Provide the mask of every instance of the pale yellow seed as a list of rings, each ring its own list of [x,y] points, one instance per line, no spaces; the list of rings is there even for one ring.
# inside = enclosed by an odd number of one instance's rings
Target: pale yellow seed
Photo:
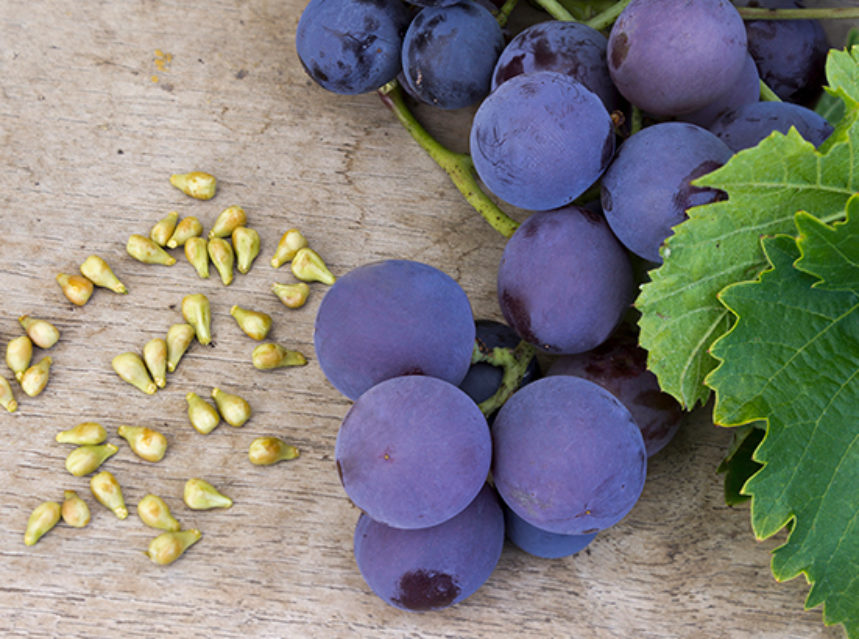
[[[153,338],[144,345],[143,350],[143,360],[146,367],[157,387],[162,388],[166,387],[167,357],[167,345],[165,340],[161,338]]]
[[[225,392],[218,388],[214,388],[211,394],[215,401],[221,416],[227,423],[234,427],[241,427],[250,418],[252,411],[250,406],[246,400],[237,395]]]
[[[199,530],[193,529],[182,531],[169,531],[161,534],[151,541],[146,554],[155,563],[161,565],[168,565],[180,557],[186,550],[200,539],[202,535]]]
[[[15,398],[9,381],[4,377],[0,375],[0,406],[1,406],[11,413],[17,411],[18,404]]]
[[[194,268],[200,278],[204,279],[209,278],[209,259],[208,244],[207,240],[201,237],[191,237],[185,242],[184,251],[186,257],[188,261]]]
[[[46,356],[36,364],[29,367],[23,374],[20,381],[20,385],[23,391],[30,397],[34,397],[40,394],[48,383],[52,361],[51,356]]]
[[[236,321],[240,329],[247,335],[253,339],[258,340],[263,340],[267,336],[272,324],[272,318],[266,313],[243,308],[237,305],[233,305],[230,310],[230,314]]]
[[[305,365],[307,361],[304,355],[297,351],[289,350],[277,343],[270,342],[261,344],[254,348],[252,355],[252,362],[255,368],[259,370],[267,370],[279,368]]]
[[[179,218],[178,212],[171,211],[151,228],[149,236],[151,240],[161,247],[165,246],[173,234],[177,225]]]
[[[196,199],[205,200],[211,199],[215,195],[217,182],[214,176],[205,172],[197,171],[193,171],[182,174],[173,174],[170,178],[170,183],[184,193]]]
[[[72,527],[81,528],[86,526],[90,521],[91,517],[89,508],[85,501],[77,495],[76,491],[67,489],[64,493],[64,501],[61,508],[61,515],[64,522]]]
[[[82,422],[71,428],[58,433],[55,438],[57,442],[80,445],[93,445],[102,443],[105,439],[107,435],[106,431],[102,425],[96,422]]]
[[[231,507],[233,503],[231,499],[221,493],[211,483],[199,478],[190,478],[185,484],[183,494],[183,500],[188,507],[194,510],[205,510],[217,508],[227,508]]]
[[[276,283],[272,284],[271,290],[285,306],[292,309],[296,309],[301,307],[305,304],[310,292],[309,284],[302,282],[288,284]]]
[[[144,362],[138,354],[133,352],[125,352],[114,357],[112,361],[112,367],[121,379],[134,386],[146,394],[153,394],[157,391],[157,386],[151,378]]]
[[[90,298],[94,290],[93,283],[88,279],[80,275],[74,274],[60,273],[56,275],[56,280],[65,296],[69,301],[78,306],[82,306],[86,304]]]
[[[242,225],[232,231],[232,243],[236,258],[237,269],[240,273],[245,274],[249,272],[254,261],[259,254],[261,245],[259,233],[255,230]]]
[[[211,405],[195,393],[190,392],[186,394],[186,401],[188,405],[188,416],[191,424],[200,434],[208,434],[217,427],[220,421],[220,414],[216,408]]]
[[[221,211],[208,235],[209,239],[217,237],[228,237],[232,235],[233,230],[241,226],[246,226],[247,220],[245,211],[239,206],[233,205]]]
[[[308,246],[308,242],[301,232],[297,228],[293,228],[286,231],[281,237],[276,248],[275,253],[271,260],[271,267],[278,268],[285,263],[292,260],[298,250]]]
[[[328,285],[332,285],[336,279],[325,264],[321,257],[312,249],[306,247],[298,250],[291,263],[291,270],[297,279],[307,282],[317,281]]]
[[[109,442],[104,444],[94,445],[88,444],[79,446],[70,452],[67,457],[65,462],[65,466],[68,472],[74,476],[83,476],[95,471],[109,458],[117,452],[118,448]]]
[[[91,478],[90,483],[91,491],[96,499],[104,506],[110,510],[120,519],[125,519],[128,515],[120,485],[111,472],[105,470],[98,473]]]
[[[149,264],[159,264],[169,266],[175,264],[176,260],[160,246],[147,237],[137,234],[132,234],[127,241],[126,249],[128,254],[135,259],[141,262]]]
[[[233,270],[235,259],[234,253],[231,245],[228,240],[218,237],[208,239],[207,247],[208,255],[218,272],[223,284],[228,285],[233,281],[234,275]]]
[[[128,292],[127,288],[118,278],[104,259],[96,255],[90,255],[80,266],[80,272],[95,285],[101,287],[106,288],[118,294],[125,294]]]
[[[181,220],[177,225],[172,235],[167,242],[167,248],[175,248],[185,245],[189,239],[200,236],[203,231],[202,225],[197,218],[192,215]]]
[[[174,372],[184,354],[187,350],[192,342],[196,334],[194,327],[186,323],[178,323],[170,326],[165,340],[167,347],[167,371]]]
[[[24,315],[19,318],[19,322],[35,345],[44,349],[49,349],[59,340],[60,334],[57,328],[49,322],[45,320],[33,318],[28,315]]]
[[[6,350],[6,361],[7,365],[13,373],[15,379],[19,381],[30,364],[32,358],[33,348],[33,344],[28,335],[22,335],[9,341]]]
[[[24,537],[24,542],[26,546],[31,546],[37,543],[41,537],[49,531],[57,524],[60,519],[61,513],[61,507],[59,503],[50,501],[41,504],[34,509],[29,517]]]
[[[151,527],[167,531],[179,531],[181,527],[179,523],[172,514],[168,506],[164,500],[158,496],[153,494],[148,494],[138,502],[137,511],[139,517],[144,524]]]
[[[281,461],[293,460],[299,456],[299,451],[297,447],[289,444],[277,437],[260,437],[253,440],[249,447],[249,458],[250,462],[256,465],[271,465]]]
[[[167,441],[165,436],[161,433],[147,427],[124,425],[118,427],[118,435],[127,441],[130,447],[134,453],[143,459],[154,463],[159,461],[164,457],[167,447]]]
[[[208,299],[204,294],[199,294],[184,295],[181,306],[183,316],[186,322],[194,328],[197,339],[201,344],[205,345],[211,343],[211,317],[210,304]]]

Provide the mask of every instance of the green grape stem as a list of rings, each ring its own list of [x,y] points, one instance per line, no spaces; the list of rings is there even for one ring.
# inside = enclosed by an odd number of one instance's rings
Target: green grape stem
[[[503,369],[502,380],[497,391],[489,398],[477,404],[484,415],[488,417],[502,406],[519,387],[531,362],[536,354],[536,348],[523,340],[514,349],[497,347],[492,349],[488,349],[476,340],[472,357],[472,364],[486,363]]]
[[[500,27],[505,27],[510,15],[518,3],[518,0],[506,0],[496,15],[496,19]]]
[[[378,90],[382,102],[391,109],[399,121],[412,137],[447,174],[464,197],[481,216],[497,231],[506,238],[511,237],[519,225],[496,205],[482,189],[477,180],[472,159],[468,154],[451,151],[438,142],[416,119],[404,101],[402,90],[396,81],[392,81]]]
[[[775,92],[761,79],[760,82],[760,97],[761,101],[780,102],[781,100]]]

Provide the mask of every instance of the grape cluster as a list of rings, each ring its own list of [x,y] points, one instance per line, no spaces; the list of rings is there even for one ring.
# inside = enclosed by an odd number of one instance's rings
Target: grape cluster
[[[725,198],[725,193],[692,184],[774,131],[795,127],[811,144],[820,145],[833,129],[808,107],[821,92],[823,31],[812,21],[745,23],[729,0],[630,0],[604,31],[570,20],[545,20],[507,38],[489,2],[465,0],[310,0],[298,24],[296,50],[309,75],[324,88],[340,93],[391,92],[395,80],[413,100],[445,109],[475,107],[469,137],[470,159],[481,186],[497,200],[532,213],[509,234],[497,272],[498,305],[506,323],[474,321],[466,294],[453,279],[431,266],[407,260],[389,260],[360,266],[334,284],[318,308],[314,339],[318,361],[329,382],[354,402],[339,429],[334,453],[344,490],[361,510],[353,545],[358,568],[373,591],[393,606],[409,610],[436,610],[463,600],[487,580],[499,558],[505,534],[520,549],[543,558],[574,554],[629,513],[644,488],[648,458],[669,443],[681,423],[682,410],[646,368],[646,353],[638,346],[632,307],[640,273],[664,260],[664,243],[691,208]],[[534,364],[487,423],[478,403],[510,383],[496,368],[471,361],[476,336],[480,353],[525,344],[550,364],[544,378]],[[767,7],[798,6],[793,0],[754,1]],[[771,89],[786,102],[760,101]]]

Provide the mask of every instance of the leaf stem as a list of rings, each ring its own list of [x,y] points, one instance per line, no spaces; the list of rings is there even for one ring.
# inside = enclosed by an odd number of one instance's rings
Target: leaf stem
[[[519,224],[500,209],[481,188],[476,178],[471,157],[467,154],[454,152],[440,144],[417,120],[406,105],[401,89],[395,80],[379,89],[378,93],[384,104],[390,108],[403,126],[421,147],[448,175],[454,184],[473,208],[497,231],[506,238],[511,237]]]
[[[781,8],[775,9],[755,7],[736,7],[743,20],[792,20],[815,19],[859,19],[859,7],[799,8]]]
[[[631,0],[619,0],[618,2],[583,23],[596,30],[601,30],[607,28],[612,25],[624,8],[629,4]]]

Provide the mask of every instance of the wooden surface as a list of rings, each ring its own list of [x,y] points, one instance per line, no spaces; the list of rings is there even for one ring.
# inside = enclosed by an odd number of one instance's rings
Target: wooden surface
[[[290,312],[267,289],[273,281],[291,281],[291,274],[267,264],[279,235],[289,227],[299,227],[337,275],[373,259],[407,257],[433,264],[458,279],[470,297],[476,317],[500,318],[493,281],[504,242],[463,201],[444,175],[411,141],[376,96],[338,97],[310,84],[294,54],[294,33],[303,0],[126,1],[4,0],[0,5],[0,231],[0,345],[22,333],[16,318],[25,313],[51,320],[62,332],[47,389],[35,399],[17,392],[20,410],[0,417],[0,637],[484,637],[671,638],[676,637],[805,639],[842,637],[840,629],[823,627],[819,610],[802,611],[807,585],[800,579],[778,585],[769,574],[769,553],[784,537],[757,543],[750,532],[747,509],[724,507],[716,468],[730,435],[712,426],[706,410],[692,414],[671,446],[652,459],[643,496],[631,514],[573,559],[539,560],[508,546],[488,583],[464,603],[439,613],[411,614],[389,607],[369,591],[355,567],[350,542],[358,514],[341,489],[332,459],[337,427],[350,404],[326,382],[314,359],[311,324],[326,287],[315,284],[307,307]],[[129,233],[144,233],[170,210],[198,216],[208,230],[220,209],[239,203],[263,238],[262,254],[250,272],[225,288],[216,277],[200,281],[179,251],[173,267],[142,265],[124,254]],[[212,300],[214,343],[192,347],[164,389],[151,398],[119,380],[109,367],[112,356],[141,346],[179,320],[182,295],[202,291]],[[92,500],[86,478],[74,478],[63,469],[70,447],[54,443],[55,432],[88,420],[102,422],[121,451],[105,465],[119,478],[132,514],[122,522]],[[200,528],[204,538],[174,565],[159,568],[142,554],[155,532],[138,521],[133,506],[149,491],[163,496],[184,526]],[[272,338],[310,357],[305,368],[260,373],[249,364],[253,344],[227,314],[232,303],[266,311],[275,317]],[[207,437],[194,432],[187,421],[184,396],[190,390],[206,396],[215,385],[248,398],[255,415],[241,430],[223,424]],[[73,272],[91,252],[104,256],[131,291],[123,297],[98,289],[86,307],[72,307],[53,280],[58,272]],[[61,524],[31,548],[21,539],[31,510],[43,500],[57,500],[71,487],[90,503],[93,522],[81,531]],[[136,458],[115,431],[123,423],[151,426],[165,432],[171,445],[164,460],[154,465]],[[227,511],[191,512],[181,504],[182,485],[191,475],[206,478],[236,501]],[[268,468],[252,467],[245,455],[254,436],[276,434],[300,447],[300,459]],[[221,179],[217,198],[205,203],[187,198],[168,184],[171,172],[206,169]],[[421,113],[450,145],[464,149],[462,114]]]

